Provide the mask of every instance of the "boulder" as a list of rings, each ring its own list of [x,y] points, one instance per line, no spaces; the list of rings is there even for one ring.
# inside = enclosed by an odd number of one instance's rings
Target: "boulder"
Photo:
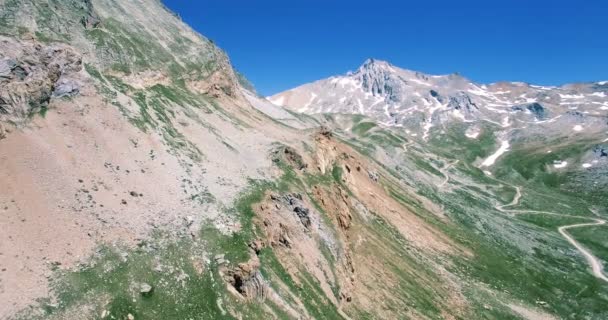
[[[301,207],[302,206],[298,206],[294,208],[294,212],[296,213],[304,227],[309,228],[311,225],[311,220],[309,215],[311,211],[307,208]]]
[[[60,78],[55,85],[54,90],[52,94],[53,97],[67,97],[76,95],[79,93],[81,86],[77,81],[70,79]]]
[[[242,263],[237,267],[227,272],[226,279],[234,288],[240,294],[247,299],[255,300],[263,300],[269,295],[269,287],[259,270],[260,266],[259,260],[255,257],[246,263]]]
[[[3,78],[11,78],[13,69],[17,66],[17,62],[12,59],[7,58],[0,60],[0,77]]]
[[[152,286],[146,283],[142,283],[140,286],[140,294],[144,296],[149,296],[153,293],[154,289]]]

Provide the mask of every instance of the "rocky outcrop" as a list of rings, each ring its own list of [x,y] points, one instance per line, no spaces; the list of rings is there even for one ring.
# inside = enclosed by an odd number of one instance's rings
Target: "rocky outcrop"
[[[608,157],[608,146],[598,145],[593,149],[593,151],[596,156],[597,157],[601,158],[606,157]],[[1,132],[0,135],[1,137]]]
[[[339,226],[343,230],[347,230],[351,228],[352,216],[349,204],[349,194],[339,186],[335,185],[330,189],[325,189],[318,186],[313,187],[313,193],[315,197],[320,203],[326,212],[330,212],[334,214]]]
[[[5,38],[0,40],[2,44],[0,66],[0,121],[9,122],[19,125],[23,124],[35,113],[47,108],[52,98],[78,94],[81,84],[72,76],[82,70],[82,61],[81,56],[67,46],[61,45],[46,46],[36,42],[30,42],[20,43],[14,40]]]
[[[514,111],[527,111],[534,115],[535,119],[541,120],[545,119],[547,116],[547,112],[545,108],[539,103],[531,103],[529,104],[517,105],[510,108]]]
[[[91,0],[84,0],[84,4],[86,12],[84,16],[82,17],[81,22],[83,26],[87,29],[90,29],[98,27],[101,24],[101,20],[93,8],[93,4],[92,4]]]
[[[247,299],[254,300],[264,300],[268,295],[270,291],[268,286],[263,277],[260,271],[260,262],[256,255],[250,261],[240,264],[236,267],[227,271],[225,274],[226,279],[231,286],[240,294]]]

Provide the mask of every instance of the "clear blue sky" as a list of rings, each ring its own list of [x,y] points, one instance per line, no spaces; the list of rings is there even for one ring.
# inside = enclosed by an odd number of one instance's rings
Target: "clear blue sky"
[[[552,85],[573,82],[608,80],[608,0],[516,0],[500,1],[484,0],[388,1],[327,0],[162,0],[166,5],[181,16],[183,20],[227,51],[234,66],[253,83],[261,94],[270,95],[309,82],[356,69],[368,57],[386,60],[400,67],[435,74],[458,72],[475,81],[483,83],[506,80]]]

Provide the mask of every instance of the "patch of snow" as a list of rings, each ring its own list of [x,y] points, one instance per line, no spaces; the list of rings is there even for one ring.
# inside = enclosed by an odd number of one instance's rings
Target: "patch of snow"
[[[462,120],[466,122],[466,118],[463,113],[459,110],[453,110],[452,113],[453,116]]]
[[[388,111],[389,106],[387,103],[384,107],[384,112],[387,118],[391,118],[389,110]]]
[[[365,110],[364,109],[363,104],[360,99],[357,99],[357,101],[359,109],[359,113],[361,114],[365,114]]]
[[[492,173],[488,171],[483,171],[485,175],[486,174],[488,176],[492,176]]]
[[[553,166],[557,169],[559,169],[567,167],[568,163],[567,161],[554,161],[554,165]]]
[[[604,85],[608,84],[608,81],[602,81],[597,83],[600,85]]]
[[[307,110],[317,97],[317,94],[316,94],[312,92],[311,93],[311,97],[309,101],[307,103],[303,108],[305,110]]]
[[[358,83],[353,79],[348,77],[341,77],[343,78],[338,78],[334,83],[341,86],[343,88],[347,87],[345,86],[357,87]]]
[[[544,86],[534,85],[530,85],[530,87],[542,90],[550,90],[555,88],[556,87],[548,86]]]
[[[503,140],[499,149],[485,160],[484,161],[481,166],[485,167],[489,167],[493,165],[498,158],[509,150],[510,146],[509,141],[507,140]]]
[[[507,127],[511,126],[510,118],[507,116],[508,117],[504,117],[502,121],[502,127]]]
[[[573,130],[579,132],[583,130],[583,127],[580,125],[575,125],[573,128]]]
[[[285,100],[284,96],[281,96],[274,99],[268,98],[266,99],[268,100],[272,103],[279,106],[284,106],[284,100]]]
[[[555,117],[547,120],[538,121],[540,120],[536,119],[534,123],[537,124],[548,123],[552,123],[556,121],[558,121],[556,120],[562,117],[562,115],[559,115]]]
[[[476,86],[474,86],[474,89],[469,89],[468,92],[475,95],[479,96],[490,97],[488,98],[493,98],[493,96],[486,91]]]
[[[471,132],[467,132],[465,133],[466,137],[470,138],[471,139],[475,139],[479,136],[480,132],[478,131],[475,131]]]
[[[603,97],[601,98],[606,97],[606,94],[603,92],[595,92],[591,94],[592,96]]]
[[[548,154],[552,153],[552,150],[548,150],[547,152]]]
[[[415,78],[412,78],[407,80],[421,85],[427,86],[431,86],[427,83],[422,81]]]
[[[430,130],[432,127],[433,126],[431,121],[430,120],[425,123],[424,128],[423,138],[425,141],[428,137]]]
[[[575,95],[563,94],[559,94],[559,96],[563,99],[582,99],[585,97],[582,95]]]
[[[588,168],[592,167],[592,164],[587,163],[585,163],[583,164],[582,165],[583,168]]]
[[[386,100],[382,97],[376,97],[376,101],[370,106],[373,107],[379,104],[380,103],[385,101]]]

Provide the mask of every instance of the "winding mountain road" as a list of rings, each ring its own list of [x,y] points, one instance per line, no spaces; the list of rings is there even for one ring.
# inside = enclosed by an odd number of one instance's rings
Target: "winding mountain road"
[[[602,262],[587,249],[583,246],[570,235],[567,230],[578,228],[591,227],[606,225],[608,223],[606,220],[584,216],[562,214],[553,212],[530,210],[525,210],[505,209],[508,207],[518,206],[522,197],[521,187],[508,184],[493,177],[492,179],[515,189],[516,193],[510,203],[502,205],[496,205],[495,208],[501,212],[515,214],[539,214],[566,217],[590,220],[595,221],[593,222],[576,224],[560,226],[557,231],[573,246],[581,253],[591,268],[594,276],[608,283],[608,277],[604,272]],[[447,170],[459,161],[455,161],[455,162],[443,168],[441,172],[447,177],[441,185],[442,186],[446,184],[449,180],[447,173]]]
[[[577,250],[582,253],[585,258],[592,268],[593,274],[598,278],[608,282],[608,277],[604,274],[603,270],[603,266],[600,260],[591,253],[576,241],[566,230],[575,228],[596,226],[605,225],[607,221],[599,219],[592,219],[596,221],[595,223],[586,223],[563,226],[558,228],[558,230],[562,236],[564,236]]]
[[[517,214],[540,214],[566,217],[590,220],[595,221],[591,223],[582,223],[562,226],[558,228],[558,232],[583,255],[587,262],[591,267],[594,276],[608,283],[608,278],[603,271],[603,266],[601,260],[594,256],[590,251],[585,248],[568,233],[566,230],[578,228],[606,225],[606,221],[602,219],[598,219],[585,216],[580,216],[563,214],[551,212],[528,210],[516,210],[504,209],[507,207],[515,206],[519,205],[520,200],[522,196],[521,187],[508,185],[516,189],[516,193],[510,203],[505,205],[497,205],[495,208],[501,212]]]
[[[459,160],[457,160],[453,162],[448,164],[439,170],[443,175],[444,176],[444,180],[442,182],[439,186],[439,188],[442,188],[449,182],[450,178],[449,174],[447,172],[448,170],[459,162]]]

